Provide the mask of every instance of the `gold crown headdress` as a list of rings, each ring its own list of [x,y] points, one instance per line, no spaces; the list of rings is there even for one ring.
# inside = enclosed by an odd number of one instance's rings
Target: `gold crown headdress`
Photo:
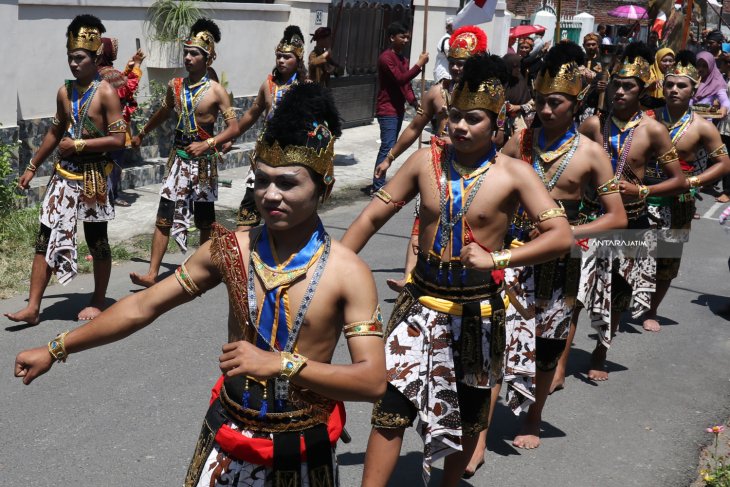
[[[101,33],[97,27],[81,27],[79,30],[78,35],[74,36],[72,32],[68,32],[67,43],[67,51],[71,51],[79,49],[87,50],[99,54],[102,44],[101,37]]]
[[[498,114],[501,110],[505,102],[505,91],[503,86],[499,80],[495,78],[490,78],[480,83],[478,89],[472,93],[465,84],[462,89],[457,88],[454,92],[452,99],[451,105],[460,110],[465,111],[480,109],[488,110]]]
[[[551,76],[549,70],[545,69],[543,72],[539,74],[535,82],[535,90],[539,93],[546,95],[552,93],[563,93],[574,96],[578,96],[582,90],[583,86],[583,82],[578,65],[574,62],[562,64],[559,70],[555,77]]]
[[[299,60],[303,60],[304,48],[304,40],[298,27],[294,26],[290,26],[285,29],[284,37],[275,48],[275,52],[291,53],[295,55]]]
[[[695,66],[691,64],[683,65],[678,63],[673,66],[666,71],[665,76],[680,76],[688,78],[695,85],[699,84],[700,80],[700,76]]]
[[[328,198],[335,181],[334,174],[334,146],[335,138],[326,125],[315,123],[313,130],[307,133],[310,143],[303,145],[288,145],[282,149],[277,140],[272,144],[268,144],[262,136],[257,142],[254,155],[254,160],[258,160],[272,167],[279,167],[295,165],[301,165],[309,168],[322,177],[327,189],[322,199]]]
[[[204,51],[207,55],[207,62],[209,66],[216,57],[215,46],[215,38],[209,31],[202,30],[184,40],[183,43],[185,47],[195,47]]]
[[[652,78],[649,64],[642,56],[636,56],[633,62],[629,62],[627,58],[617,69],[613,76],[624,78],[634,77],[640,79],[644,84],[648,84]]]

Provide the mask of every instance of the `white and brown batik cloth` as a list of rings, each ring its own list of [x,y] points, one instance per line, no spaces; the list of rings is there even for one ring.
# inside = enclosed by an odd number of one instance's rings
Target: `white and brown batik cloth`
[[[597,330],[599,342],[608,349],[612,340],[610,326],[612,314],[630,310],[632,317],[638,319],[649,310],[652,296],[656,289],[656,260],[653,256],[657,247],[656,232],[644,232],[644,246],[636,246],[633,258],[630,250],[625,248],[620,251],[611,250],[608,246],[599,246],[593,238],[583,242],[580,279],[577,301],[589,311],[592,327]],[[628,228],[633,226],[631,220]]]
[[[219,158],[217,153],[207,154],[195,159],[191,158],[181,149],[173,149],[167,164],[168,173],[163,182],[159,196],[175,203],[171,229],[171,234],[182,250],[187,251],[187,237],[193,214],[193,206],[195,202],[214,203],[218,198],[218,177],[217,166]]]
[[[515,415],[518,415],[535,401],[535,387],[534,380],[536,368],[536,333],[533,270],[532,266],[505,268],[505,288],[508,293],[510,302],[506,310],[506,340],[504,370],[504,381],[506,385],[506,402]]]
[[[488,403],[488,390],[501,380],[504,352],[504,305],[490,316],[481,316],[478,339],[473,332],[464,337],[462,324],[467,318],[434,310],[419,302],[413,284],[408,284],[399,297],[389,324],[389,333],[385,341],[387,381],[411,402],[417,411],[419,421],[418,431],[424,443],[423,480],[428,484],[432,463],[462,448],[462,436],[475,436],[487,426],[488,404],[473,404],[475,410],[462,417],[459,397],[469,390],[486,390],[480,402]],[[378,428],[391,414],[381,410],[376,402],[373,413],[373,422]],[[471,359],[460,355],[459,351],[467,349],[480,349]],[[476,339],[482,343],[468,345],[464,342]],[[407,427],[408,423],[392,424],[391,427]],[[493,299],[480,304],[495,304]],[[504,303],[498,294],[496,300]],[[468,361],[472,366],[464,366]]]
[[[110,200],[107,186],[103,183],[99,184],[99,191],[106,189],[106,194],[99,194],[95,190],[92,197],[84,196],[85,181],[66,179],[57,170],[50,178],[40,210],[40,223],[51,229],[49,241],[45,256],[46,261],[60,283],[65,285],[77,275],[77,233],[78,221],[87,222],[106,222],[114,219],[115,212]],[[61,170],[76,174],[84,174],[84,169],[81,164],[61,159],[58,164]],[[105,166],[107,161],[100,156],[99,169]]]

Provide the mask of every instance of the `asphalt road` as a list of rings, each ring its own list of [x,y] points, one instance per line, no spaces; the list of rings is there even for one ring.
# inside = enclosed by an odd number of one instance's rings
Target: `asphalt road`
[[[610,380],[599,385],[588,381],[585,374],[594,339],[583,316],[571,356],[565,390],[551,397],[544,412],[543,446],[527,453],[510,445],[520,423],[501,402],[495,412],[486,464],[467,485],[561,486],[688,486],[696,476],[698,449],[711,440],[703,428],[730,418],[730,322],[715,312],[730,304],[727,263],[730,238],[713,219],[700,219],[693,223],[692,240],[686,247],[681,270],[661,309],[663,329],[659,334],[645,333],[637,322],[624,325],[609,354]],[[39,326],[27,328],[6,321],[0,333],[0,348],[6,372],[0,374],[0,486],[104,486],[181,485],[207,405],[210,389],[218,376],[217,357],[226,337],[226,294],[223,286],[173,311],[124,341],[70,357],[66,364],[59,364],[28,388],[12,376],[13,357],[21,349],[44,344],[57,333],[76,325],[71,321],[86,302],[93,279],[85,274],[66,287],[56,285],[48,288]],[[400,275],[412,214],[408,209],[399,213],[361,253],[375,273],[386,318],[390,312],[395,295],[385,287],[385,278]],[[343,486],[358,486],[369,427],[370,404],[349,403],[347,427],[354,441],[337,449]],[[421,443],[415,432],[409,430],[391,486],[420,481]],[[328,211],[323,218],[332,235],[338,238],[363,205],[363,200]],[[114,266],[109,294],[115,300],[131,292],[128,271],[147,269],[144,261]],[[20,309],[25,295],[0,302],[0,313]],[[706,196],[699,211],[716,217],[720,208],[711,211],[712,198]],[[343,339],[334,358],[338,362],[348,362]],[[166,257],[169,271],[181,260],[180,253]],[[440,472],[438,464],[432,484],[436,485]]]

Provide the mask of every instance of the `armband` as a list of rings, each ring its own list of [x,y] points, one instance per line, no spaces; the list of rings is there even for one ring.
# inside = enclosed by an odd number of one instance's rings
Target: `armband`
[[[511,257],[511,252],[508,248],[503,250],[490,252],[492,258],[494,263],[494,270],[501,270],[507,268],[509,264]]]
[[[55,338],[48,343],[48,349],[49,353],[53,358],[57,362],[65,362],[68,355],[65,348],[65,337],[70,332],[66,331],[57,335]]]
[[[344,326],[343,331],[346,339],[359,336],[376,336],[382,338],[383,336],[383,323],[381,310],[379,304],[370,320],[351,323]]]
[[[638,193],[639,199],[644,200],[649,196],[650,192],[650,188],[645,185],[639,184],[637,185],[638,189]]]
[[[394,201],[391,195],[381,188],[372,195],[387,204],[392,204],[396,207],[397,211],[404,207],[406,203],[405,201]]]
[[[107,128],[108,133],[126,133],[127,129],[127,124],[122,118],[116,121],[109,124]]]
[[[688,178],[687,177],[689,184],[690,188],[698,188],[702,186],[702,182],[698,176],[692,176]]]
[[[236,117],[235,109],[233,107],[229,107],[222,112],[222,115],[225,121],[226,120],[235,119]]]
[[[546,221],[551,219],[560,217],[567,218],[566,212],[565,212],[564,208],[560,207],[555,207],[544,211],[538,215],[538,224]]]
[[[161,108],[164,109],[168,109],[169,107],[167,103],[167,98],[164,98],[161,104]]]
[[[184,262],[175,270],[175,277],[178,282],[186,293],[191,296],[196,297],[201,294],[201,291],[192,279],[187,270]]]
[[[712,151],[707,156],[711,158],[715,157],[719,157],[724,155],[728,155],[728,151],[727,146],[723,144]]]
[[[601,185],[597,188],[597,192],[599,196],[613,193],[617,193],[620,190],[618,181],[614,177],[605,183]]]
[[[61,125],[61,121],[54,115],[51,121],[52,125],[55,126],[59,126]]]
[[[663,166],[673,162],[678,161],[678,154],[675,147],[673,147],[664,154],[659,156],[657,160],[661,166]]]
[[[422,108],[420,107],[419,106],[416,110],[416,114],[419,115],[419,116],[424,114],[424,112]]]
[[[293,377],[299,373],[306,363],[308,359],[302,355],[294,353],[284,352],[280,352],[281,361],[279,378],[283,380],[290,381]]]
[[[74,148],[76,153],[79,154],[83,151],[86,146],[86,141],[83,139],[75,139],[74,142]]]

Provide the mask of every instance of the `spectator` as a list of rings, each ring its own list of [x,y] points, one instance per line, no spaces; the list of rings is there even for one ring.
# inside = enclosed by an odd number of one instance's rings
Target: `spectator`
[[[309,74],[310,80],[325,87],[329,86],[329,80],[332,74],[337,75],[337,71],[339,64],[333,59],[331,50],[332,42],[332,30],[328,27],[319,27],[311,36],[311,42],[317,43],[309,56]]]
[[[529,116],[534,113],[534,109],[529,85],[521,63],[521,57],[516,54],[506,54],[503,58],[510,73],[510,78],[506,86],[506,91],[505,96],[507,103],[507,120],[508,124],[506,134],[507,137],[512,133],[516,133],[529,126]]]
[[[727,85],[722,75],[717,67],[715,58],[710,52],[702,51],[697,56],[697,62],[696,66],[701,79],[701,81],[691,101],[691,105],[705,105],[718,108],[719,115],[718,120],[724,118],[730,109],[730,101],[727,94]]]
[[[673,50],[669,48],[661,48],[655,54],[655,61],[651,68],[651,72],[654,83],[654,88],[650,90],[652,97],[659,99],[664,97],[663,92],[663,83],[665,74],[667,70],[675,64],[675,55]]]
[[[722,191],[716,198],[717,202],[726,203],[730,202],[730,175],[727,175],[722,178]],[[721,120],[718,126],[723,142],[728,147],[730,147],[730,121],[727,116],[725,119]],[[730,72],[730,62],[724,58],[720,58],[718,61],[718,67],[727,80]],[[726,93],[730,99],[730,80],[727,84]]]
[[[395,144],[405,115],[405,101],[418,110],[419,106],[410,83],[421,71],[429,59],[428,53],[424,51],[420,54],[417,63],[409,69],[409,59],[403,56],[403,51],[410,38],[410,33],[408,28],[400,22],[393,22],[388,26],[387,33],[391,44],[380,56],[378,60],[378,82],[379,88],[376,101],[376,114],[380,128],[381,145],[375,163],[375,167],[382,162]],[[373,177],[372,191],[376,193],[384,184],[386,179]]]
[[[705,35],[704,48],[713,55],[716,59],[721,56],[722,52],[722,43],[724,42],[724,38],[722,34],[719,30],[712,30]]]
[[[436,49],[437,53],[435,63],[433,76],[435,81],[440,82],[451,79],[449,68],[448,56],[449,48],[449,40],[453,31],[453,17],[447,17],[446,20],[445,27],[446,33],[439,41]]]

